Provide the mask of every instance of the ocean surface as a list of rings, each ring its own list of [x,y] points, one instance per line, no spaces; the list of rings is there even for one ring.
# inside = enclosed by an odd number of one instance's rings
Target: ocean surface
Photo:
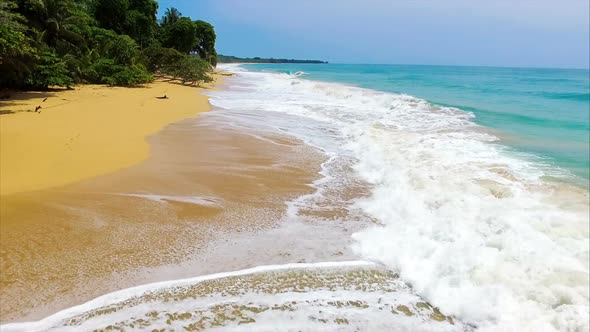
[[[299,139],[324,156],[317,179],[310,185],[314,192],[286,202],[287,211],[271,231],[255,231],[226,239],[223,250],[201,253],[218,264],[229,260],[249,269],[140,286],[108,294],[80,306],[67,309],[38,322],[3,325],[4,331],[74,331],[101,328],[130,330],[164,330],[309,331],[580,331],[589,331],[590,290],[589,263],[589,83],[588,70],[527,69],[425,66],[289,65],[221,65],[236,75],[226,78],[223,89],[207,92],[215,110],[201,117],[280,146],[285,142],[268,138],[278,135]]]
[[[408,95],[420,98],[436,105],[458,108],[473,115],[472,121],[488,128],[496,130],[495,134],[503,145],[515,148],[515,152],[529,153],[531,158],[539,158],[539,162],[558,167],[578,177],[577,181],[586,185],[590,175],[589,133],[590,129],[590,74],[588,69],[548,69],[408,65],[358,65],[336,64],[307,65],[303,64],[257,64],[242,66],[248,70],[287,73],[303,73],[303,78],[314,80],[342,83],[379,91]]]
[[[372,224],[352,235],[354,251],[360,258],[383,264],[400,275],[416,294],[441,310],[482,331],[588,331],[589,291],[589,195],[588,191],[589,129],[589,79],[587,70],[522,69],[457,67],[329,65],[246,65],[227,68],[237,73],[226,91],[212,94],[211,103],[225,109],[259,115],[264,121],[263,125],[300,139],[324,152],[329,159],[324,163],[316,194],[290,203],[291,214],[297,218],[309,214],[301,211],[349,211],[340,220],[369,220]]]

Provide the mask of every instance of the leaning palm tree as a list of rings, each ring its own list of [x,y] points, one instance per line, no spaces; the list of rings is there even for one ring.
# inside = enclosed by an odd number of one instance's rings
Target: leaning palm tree
[[[71,0],[21,0],[23,7],[27,9],[26,15],[30,24],[39,32],[38,38],[49,46],[54,47],[59,43],[64,43],[70,46],[80,47],[84,41],[83,37],[75,31],[81,20],[83,19],[81,10],[77,10],[77,3]]]
[[[54,44],[60,41],[64,41],[78,47],[82,45],[84,41],[83,37],[74,30],[78,27],[80,22],[83,18],[80,16],[80,12],[76,10],[74,1],[69,0],[44,0],[45,8],[45,31],[49,45]]]

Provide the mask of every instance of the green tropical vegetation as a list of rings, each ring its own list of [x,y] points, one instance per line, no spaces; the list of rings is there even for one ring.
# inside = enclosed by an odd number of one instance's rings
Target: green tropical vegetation
[[[222,63],[294,63],[317,64],[324,64],[328,63],[327,61],[315,60],[308,60],[288,59],[280,58],[282,59],[270,58],[263,58],[259,57],[249,58],[244,58],[240,57],[223,55],[220,54],[216,56],[217,62]]]
[[[157,20],[158,4],[155,0],[0,0],[0,88],[43,89],[53,86],[67,87],[79,83],[106,84],[120,86],[130,86],[146,83],[158,76],[165,76],[177,79],[181,82],[197,84],[212,81],[211,71],[218,61],[215,48],[216,34],[213,26],[206,22],[185,17],[175,8],[168,8],[161,19]]]

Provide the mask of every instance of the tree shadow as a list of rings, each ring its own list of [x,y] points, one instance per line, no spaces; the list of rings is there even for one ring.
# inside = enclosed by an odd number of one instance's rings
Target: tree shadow
[[[163,82],[168,83],[185,86],[191,87],[195,87],[203,89],[211,89],[208,87],[200,84],[204,83],[199,81],[190,82],[186,82],[179,78],[174,77],[165,75],[157,75],[159,76],[155,76],[155,82]]]
[[[5,90],[0,93],[1,98],[0,101],[0,115],[19,113],[24,112],[35,112],[35,107],[42,104],[44,100],[51,98],[56,97],[59,92],[67,90],[65,89],[50,89],[43,91],[16,91],[18,90],[8,91]],[[34,105],[31,100],[39,99],[39,103]]]
[[[0,90],[0,103],[17,100],[27,100],[37,98],[46,98],[55,96],[59,92],[67,91],[73,89],[63,88],[50,88],[41,91],[29,90]]]
[[[38,98],[45,98],[54,97],[58,91],[66,91],[64,90],[40,91],[13,91],[3,95],[3,98],[0,99],[0,106],[9,105],[17,103],[20,101],[25,101]]]
[[[6,115],[20,113],[38,113],[40,112],[36,112],[34,109],[18,110],[6,109],[4,110],[0,110],[0,116],[2,115]]]

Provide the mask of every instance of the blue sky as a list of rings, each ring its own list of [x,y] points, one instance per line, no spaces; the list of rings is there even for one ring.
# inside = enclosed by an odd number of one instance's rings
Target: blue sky
[[[589,0],[340,0],[160,0],[160,15],[169,7],[176,7],[186,16],[207,21],[214,25],[218,36],[217,49],[220,54],[252,57],[256,56],[281,58],[318,59],[341,63],[439,64],[532,67],[589,68]]]

